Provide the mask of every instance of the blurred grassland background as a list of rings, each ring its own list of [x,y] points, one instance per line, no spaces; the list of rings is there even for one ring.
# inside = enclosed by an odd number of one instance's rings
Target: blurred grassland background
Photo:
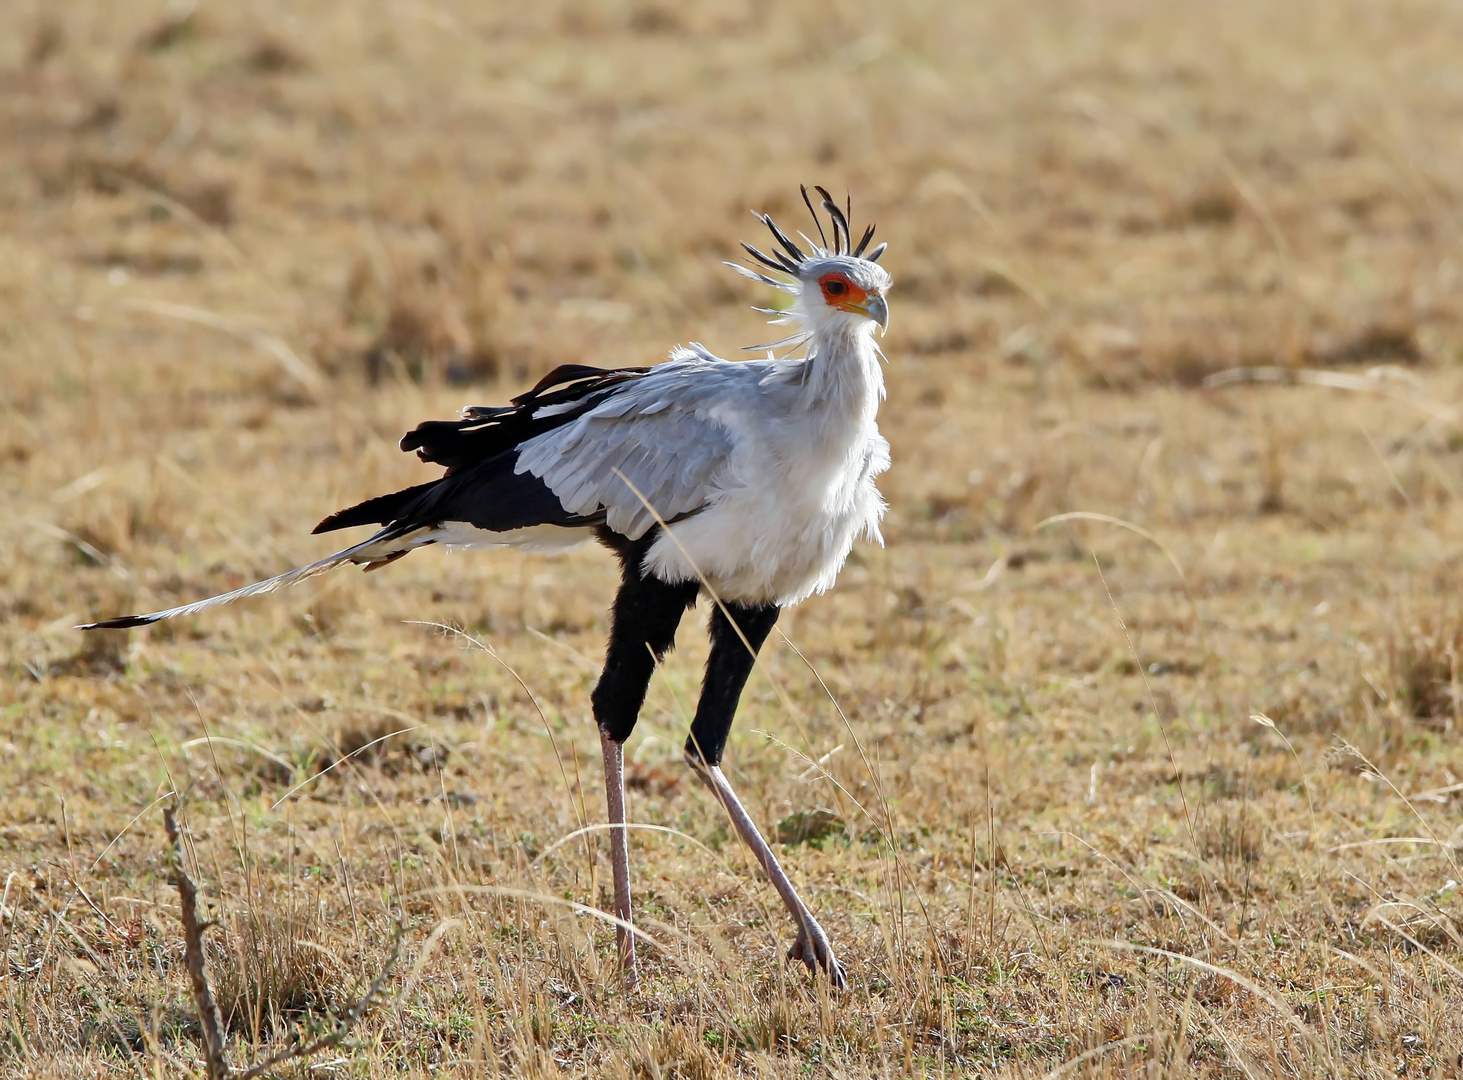
[[[182,791],[193,867],[211,906],[214,973],[241,1061],[355,1000],[405,925],[404,959],[350,1045],[311,1070],[322,1076],[1334,1076],[1457,1075],[1463,1043],[1460,913],[1460,431],[1463,11],[1443,2],[706,2],[9,3],[0,13],[0,1073],[18,1076],[188,1075],[199,1063],[156,799]],[[604,810],[589,704],[616,573],[599,550],[559,558],[426,552],[368,577],[353,573],[148,631],[82,637],[75,622],[202,597],[325,554],[308,528],[340,505],[434,475],[394,445],[416,421],[507,397],[559,363],[646,364],[693,338],[725,356],[775,335],[746,307],[767,297],[723,267],[761,209],[803,229],[798,182],[844,190],[890,244],[888,548],[860,547],[833,592],[788,611],[745,695],[728,768],[850,966],[851,990],[836,996],[781,960],[792,927],[678,754],[706,648],[693,623],[655,684],[629,755],[632,818],[675,830],[634,835],[635,890],[647,933],[642,990],[626,995],[614,975],[613,930],[565,904],[610,905],[602,833],[558,842]],[[483,647],[412,621],[459,627]]]

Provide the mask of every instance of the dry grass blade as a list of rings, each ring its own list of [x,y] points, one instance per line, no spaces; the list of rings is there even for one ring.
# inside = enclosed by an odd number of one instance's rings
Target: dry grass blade
[[[324,380],[319,371],[278,336],[253,328],[210,311],[188,305],[160,301],[126,300],[121,304],[124,309],[140,311],[204,326],[249,341],[274,358],[283,370],[300,382],[309,392],[318,393],[324,389]]]
[[[639,939],[653,946],[662,947],[662,943],[641,929],[610,913],[576,901],[530,890],[507,887],[480,885],[476,886],[460,885],[443,886],[413,894],[408,898],[448,895],[456,896],[477,895],[497,896],[530,901],[553,907],[563,907],[577,914],[587,915],[616,928],[632,933]],[[689,936],[678,933],[680,937],[690,941]]]
[[[1244,989],[1269,1005],[1278,1017],[1284,1021],[1312,1047],[1320,1048],[1315,1035],[1285,1002],[1253,980],[1231,970],[1182,953],[1117,940],[1091,943],[1116,950],[1162,957],[1192,968],[1220,977]]]
[[[1203,383],[1206,388],[1215,389],[1247,383],[1261,383],[1283,385],[1307,385],[1381,396],[1411,405],[1427,413],[1435,420],[1455,424],[1458,418],[1457,410],[1453,407],[1436,402],[1418,389],[1415,380],[1391,368],[1381,367],[1359,376],[1336,371],[1268,366],[1252,366],[1227,369],[1207,377]]]
[[[1152,1038],[1151,1033],[1144,1033],[1110,1041],[1094,1047],[1064,1062],[1060,1065],[1044,1074],[1042,1080],[1056,1080],[1073,1072],[1090,1062],[1114,1052],[1142,1043]]]
[[[1461,874],[1456,847],[1451,843],[1444,843],[1433,828],[1431,823],[1421,812],[1410,797],[1399,788],[1388,775],[1360,750],[1341,739],[1339,746],[1341,750],[1363,763],[1373,776],[1381,780],[1401,801],[1426,832],[1430,841],[1445,854],[1454,872]]]
[[[415,725],[386,733],[341,756],[291,788],[272,803],[270,810],[276,809],[312,783],[335,770],[339,766],[348,764],[351,759],[361,756],[376,746],[390,739],[419,729],[422,725]]]
[[[1166,558],[1178,577],[1194,616],[1195,624],[1208,652],[1208,639],[1202,612],[1184,569],[1171,549],[1152,532],[1137,524],[1111,515],[1086,511],[1074,511],[1048,517],[1038,522],[1033,528],[1040,529],[1060,522],[1082,520],[1111,525],[1133,533],[1146,540],[1157,548]]]
[[[200,745],[212,746],[217,745],[233,746],[264,758],[293,773],[295,767],[293,763],[269,750],[246,741],[222,736],[206,736],[185,742],[181,745],[185,749]]]
[[[571,783],[566,765],[551,724],[537,697],[516,669],[511,665],[489,644],[456,627],[429,621],[409,620],[407,624],[432,627],[445,635],[451,635],[489,656],[509,674],[530,700],[541,722],[552,749],[566,793],[575,809],[581,830],[588,827],[587,813],[582,796],[582,788]],[[593,863],[593,853],[586,844],[586,855]],[[575,793],[579,791],[579,800],[575,801]],[[574,764],[577,771],[577,757]]]
[[[547,847],[541,850],[535,857],[535,862],[541,861],[558,849],[585,835],[608,831],[621,828],[630,830],[664,834],[687,842],[711,858],[723,869],[730,873],[733,868],[708,846],[684,831],[659,825],[645,823],[627,822],[616,827],[608,824],[593,824],[581,827],[566,834]]]

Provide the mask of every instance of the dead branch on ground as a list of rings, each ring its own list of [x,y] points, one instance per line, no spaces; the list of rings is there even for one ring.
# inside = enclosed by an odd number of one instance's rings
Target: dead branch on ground
[[[189,977],[191,994],[202,1026],[206,1056],[206,1075],[209,1080],[252,1080],[289,1061],[306,1058],[339,1045],[361,1019],[380,993],[399,956],[403,931],[398,923],[394,934],[392,950],[377,975],[358,1002],[338,1020],[333,1030],[307,1043],[297,1042],[241,1072],[236,1072],[228,1061],[224,1026],[208,978],[202,939],[203,933],[216,923],[200,919],[197,906],[197,887],[184,868],[181,841],[175,815],[176,806],[164,808],[164,822],[169,844],[168,855],[171,866],[171,879],[179,894],[185,945],[184,963]]]
[[[206,1074],[209,1080],[226,1080],[233,1074],[226,1055],[225,1037],[221,1017],[207,977],[202,939],[203,934],[214,922],[200,920],[197,908],[197,888],[184,868],[181,841],[173,807],[165,807],[163,811],[164,823],[168,838],[172,881],[180,896],[180,916],[183,926],[185,945],[184,963],[189,977],[191,992],[203,1031],[206,1055]]]

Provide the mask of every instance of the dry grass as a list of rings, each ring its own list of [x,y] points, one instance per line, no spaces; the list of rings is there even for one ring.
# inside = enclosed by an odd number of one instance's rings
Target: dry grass
[[[317,1074],[717,1077],[730,1075],[1451,1076],[1463,1052],[1458,789],[1460,448],[1458,11],[1441,3],[1028,4],[460,3],[129,5],[13,4],[0,40],[0,866],[0,1072],[20,1076],[185,1075],[200,1065],[156,800],[182,791],[197,875],[216,918],[216,970],[242,1061],[354,999],[405,924],[408,950],[382,1004]],[[82,638],[73,623],[230,587],[319,554],[308,527],[348,501],[425,476],[393,443],[416,420],[507,395],[556,362],[645,363],[693,337],[725,355],[762,338],[744,287],[722,266],[760,207],[792,218],[797,181],[847,188],[891,243],[889,548],[859,550],[834,593],[789,612],[770,647],[749,689],[729,755],[731,772],[849,963],[852,989],[836,997],[781,961],[791,928],[678,754],[705,647],[692,631],[657,680],[630,755],[633,817],[636,888],[649,935],[643,990],[627,997],[613,975],[613,930],[576,905],[609,906],[602,834],[563,839],[604,813],[588,701],[615,576],[607,558],[419,555],[376,575],[351,575],[148,632]],[[1345,389],[1285,381],[1203,388],[1205,377],[1238,365],[1340,371]],[[1157,538],[1183,570],[1140,534],[1091,519],[1039,524],[1073,510],[1119,517]],[[457,625],[492,646],[493,656],[406,620]]]

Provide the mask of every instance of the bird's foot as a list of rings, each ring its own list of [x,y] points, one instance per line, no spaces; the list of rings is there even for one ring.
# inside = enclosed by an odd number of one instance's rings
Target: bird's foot
[[[618,967],[623,987],[627,991],[635,991],[639,985],[639,979],[636,950],[633,935],[624,927],[617,927],[617,939]]]
[[[797,938],[786,955],[789,960],[801,960],[814,975],[820,968],[827,973],[834,988],[842,990],[847,986],[846,970],[834,955],[831,946],[821,928],[816,922],[800,928]]]
[[[632,956],[626,959],[622,959],[620,966],[620,973],[623,989],[628,992],[638,990],[640,981],[635,958]]]

